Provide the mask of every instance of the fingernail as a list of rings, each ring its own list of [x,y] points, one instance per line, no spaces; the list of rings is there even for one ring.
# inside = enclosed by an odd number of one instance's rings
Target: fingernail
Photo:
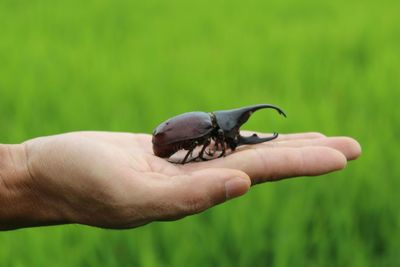
[[[225,182],[226,198],[227,200],[230,199],[241,196],[247,192],[250,186],[250,181],[246,179],[242,178],[234,178]]]

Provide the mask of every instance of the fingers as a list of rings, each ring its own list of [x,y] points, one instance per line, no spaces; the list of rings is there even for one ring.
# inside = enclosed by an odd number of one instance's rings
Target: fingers
[[[160,209],[168,212],[161,217],[164,219],[177,219],[192,214],[198,213],[227,200],[245,194],[248,190],[251,184],[249,177],[241,171],[232,169],[213,168],[195,171],[188,175],[176,176],[164,181],[165,185],[163,189],[158,197],[158,201],[164,203],[165,207]]]
[[[326,137],[324,134],[317,132],[307,132],[303,133],[283,134],[280,133],[277,138],[272,141],[272,142],[289,140],[304,139],[312,139]],[[251,131],[241,131],[241,134],[245,136],[249,136],[255,133],[261,137],[267,137],[272,135],[272,133],[263,133]]]
[[[333,148],[339,151],[345,155],[348,160],[353,160],[359,157],[361,153],[361,147],[359,143],[355,140],[351,138],[347,137],[332,137],[330,138],[322,138],[310,140],[302,140],[289,142],[286,144],[293,147],[304,146],[325,146]]]
[[[323,134],[318,132],[305,132],[307,133],[303,133],[285,134],[279,134],[278,138],[275,139],[275,141],[295,140],[298,139],[313,139],[327,137]]]
[[[257,146],[256,148],[241,151],[232,154],[224,158],[217,159],[188,166],[187,168],[200,169],[209,167],[214,168],[230,168],[242,171],[249,175],[253,184],[268,181],[280,180],[280,179],[299,176],[312,176],[319,175],[342,169],[346,166],[347,161],[345,156],[337,150],[329,147],[318,146],[300,147],[282,147],[278,148],[272,147],[263,147]]]
[[[256,146],[263,147],[273,147],[277,148],[282,147],[295,147],[318,146],[324,146],[336,149],[342,153],[346,156],[347,160],[353,160],[359,157],[361,153],[361,147],[359,143],[355,140],[351,138],[347,137],[326,137],[322,138],[300,139],[291,139],[272,142],[263,143]],[[255,146],[248,146],[237,149],[240,150],[253,149]]]

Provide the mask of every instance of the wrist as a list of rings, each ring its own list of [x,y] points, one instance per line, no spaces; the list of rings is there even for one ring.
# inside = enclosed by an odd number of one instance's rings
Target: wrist
[[[28,159],[24,144],[12,145],[0,145],[0,230],[14,229],[23,227],[44,225],[57,224],[62,223],[61,217],[58,213],[57,209],[52,208],[53,203],[46,195],[40,192],[40,187],[30,173],[28,165]]]

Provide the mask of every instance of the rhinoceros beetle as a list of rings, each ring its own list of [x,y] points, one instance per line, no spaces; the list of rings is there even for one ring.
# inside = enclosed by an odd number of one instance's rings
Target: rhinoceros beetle
[[[153,151],[156,156],[164,158],[168,158],[180,149],[189,150],[181,162],[181,164],[185,164],[197,146],[202,146],[198,156],[189,161],[200,160],[209,160],[204,157],[204,153],[213,157],[215,152],[220,149],[221,153],[218,157],[224,156],[228,147],[233,151],[240,145],[258,144],[264,142],[272,140],[278,137],[277,132],[269,137],[260,138],[256,134],[246,137],[240,135],[240,128],[249,118],[254,112],[260,109],[269,108],[276,109],[280,115],[286,116],[283,110],[278,107],[268,104],[260,104],[234,109],[217,111],[209,113],[205,112],[190,112],[175,116],[157,126],[153,132],[152,142],[153,144]],[[205,150],[210,144],[214,140],[214,149]]]

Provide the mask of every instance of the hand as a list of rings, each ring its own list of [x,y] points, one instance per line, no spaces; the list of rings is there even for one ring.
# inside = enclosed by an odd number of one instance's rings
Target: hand
[[[31,223],[24,222],[23,226],[66,223],[77,223],[108,228],[130,228],[158,220],[172,220],[200,212],[224,201],[245,194],[251,185],[290,177],[319,175],[342,169],[346,166],[347,160],[356,159],[360,154],[360,146],[355,140],[345,137],[336,137],[328,138],[318,133],[307,133],[282,135],[273,141],[256,145],[239,147],[235,152],[223,158],[208,161],[177,165],[153,155],[150,135],[139,134],[98,132],[77,132],[34,139],[24,143],[28,175],[21,184],[30,189],[32,211],[41,218],[32,219]]]

